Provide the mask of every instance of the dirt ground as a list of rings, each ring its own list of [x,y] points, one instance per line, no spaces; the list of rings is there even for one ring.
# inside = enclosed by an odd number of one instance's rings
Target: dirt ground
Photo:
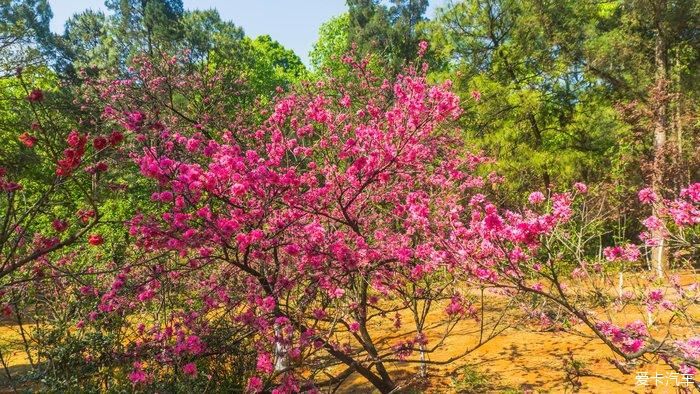
[[[668,378],[673,371],[660,360],[650,359],[628,369],[630,374],[625,374],[610,361],[618,357],[583,324],[578,325],[567,331],[543,331],[542,326],[530,323],[516,323],[496,337],[464,357],[447,365],[429,367],[427,381],[419,382],[416,378],[418,370],[417,364],[397,363],[391,364],[388,368],[392,376],[399,376],[398,383],[406,387],[403,392],[430,393],[573,393],[678,393],[683,386],[694,392],[694,388],[682,384],[682,378],[676,382]],[[454,331],[437,350],[430,355],[429,360],[442,361],[461,354],[479,342],[479,324],[472,319],[459,322]],[[440,340],[444,321],[443,306],[435,306],[428,318],[429,338],[434,341]],[[647,318],[646,313],[637,306],[629,306],[621,311],[612,313],[612,320],[619,325]],[[349,393],[373,393],[372,388],[359,376],[352,376],[340,387],[338,392]],[[679,337],[700,336],[700,327],[691,327],[676,322],[670,330]],[[373,333],[378,338],[398,338],[402,336],[399,330],[376,326]],[[501,307],[486,312],[484,321],[494,321],[505,305],[497,300],[491,300],[490,304],[495,304]],[[684,271],[681,275],[681,286],[690,286],[697,282],[697,275]],[[637,374],[646,372],[649,377],[664,375],[657,384],[652,377],[642,386],[637,379]],[[650,332],[657,339],[669,331],[667,327],[657,324]],[[690,312],[697,321],[700,317],[700,306],[696,305]],[[573,371],[572,365],[577,365],[581,374],[569,374],[566,370]],[[660,318],[660,322],[668,320],[669,314]],[[601,309],[593,312],[603,314],[607,311]],[[406,322],[411,320],[407,315],[402,321]],[[474,381],[480,381],[482,385],[475,385]]]
[[[582,363],[586,375],[579,378],[581,393],[674,393],[678,391],[674,385],[655,387],[650,383],[648,387],[636,385],[636,371],[625,375],[607,360],[615,355],[596,338],[586,337],[564,332],[540,332],[521,327],[508,329],[499,336],[463,358],[446,366],[429,366],[429,384],[415,383],[414,388],[406,388],[408,392],[442,393],[465,392],[508,392],[557,393],[574,392],[574,385],[567,380],[565,361],[569,356]],[[467,345],[475,342],[476,331],[467,327],[459,328],[430,359],[439,361],[462,353]],[[338,392],[357,393],[372,393],[372,388],[362,381],[362,377],[354,377],[344,384]],[[466,365],[469,371],[475,371],[487,381],[485,387],[472,387],[459,384]],[[396,363],[391,366],[389,372],[409,379],[417,374],[417,367]],[[668,374],[672,370],[658,363],[650,363],[637,369],[653,376],[657,373]]]

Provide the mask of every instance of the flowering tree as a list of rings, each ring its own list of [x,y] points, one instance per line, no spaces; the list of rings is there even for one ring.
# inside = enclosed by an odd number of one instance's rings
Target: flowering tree
[[[697,305],[700,295],[697,279],[691,271],[684,283],[678,275],[663,276],[663,271],[651,270],[645,273],[640,263],[652,253],[641,253],[655,245],[656,238],[649,235],[652,230],[662,233],[678,259],[697,256],[700,194],[700,184],[693,184],[681,191],[674,201],[661,201],[649,188],[639,191],[640,201],[648,204],[657,203],[656,211],[663,213],[663,217],[651,216],[642,223],[649,229],[640,235],[640,239],[647,242],[641,247],[629,243],[602,249],[600,259],[590,249],[599,248],[600,230],[595,222],[600,218],[600,207],[585,199],[588,189],[584,184],[576,183],[574,193],[552,194],[548,201],[543,193],[535,192],[528,197],[532,208],[520,213],[498,210],[493,206],[484,206],[483,212],[473,215],[470,228],[475,232],[459,241],[482,242],[483,253],[471,259],[479,275],[489,278],[493,285],[515,292],[530,293],[538,296],[539,304],[527,307],[535,317],[539,317],[541,324],[559,329],[582,324],[611,349],[622,361],[610,359],[621,371],[628,374],[633,366],[655,359],[663,361],[689,384],[700,386],[695,376],[700,365],[697,335],[694,330],[698,325]],[[611,312],[639,317],[636,321],[618,323]],[[552,304],[564,312],[559,321],[549,312]],[[627,286],[623,286],[623,274],[632,276],[633,280]],[[527,249],[512,245],[523,242],[531,247]],[[619,284],[615,285],[615,271],[619,272]]]
[[[3,102],[11,103],[11,115],[7,115],[8,108],[1,108],[11,128],[0,133],[3,143],[0,171],[0,284],[0,306],[3,318],[11,321],[17,327],[27,361],[34,367],[47,361],[40,347],[33,346],[46,322],[49,327],[61,327],[60,321],[71,320],[69,308],[64,308],[66,301],[62,297],[74,279],[89,270],[77,256],[83,252],[90,256],[107,238],[104,232],[105,206],[109,200],[106,196],[120,189],[109,168],[121,147],[123,136],[121,132],[103,132],[90,123],[89,111],[80,112],[76,105],[64,105],[66,98],[57,90],[55,78],[44,70],[34,68],[29,70],[18,69],[15,76],[4,80]],[[7,360],[0,351],[0,360],[5,368]],[[3,350],[10,338],[3,338]],[[65,314],[56,313],[58,304]]]
[[[0,171],[0,186],[3,198],[0,202],[3,213],[2,226],[0,230],[0,256],[2,263],[0,274],[3,286],[11,286],[16,274],[30,263],[42,260],[43,266],[31,266],[29,270],[18,274],[24,279],[41,276],[41,271],[52,266],[47,258],[51,253],[85,239],[90,232],[90,244],[100,244],[102,237],[94,230],[100,219],[99,209],[101,188],[108,187],[101,174],[108,170],[109,153],[123,141],[123,134],[117,131],[106,135],[89,135],[76,129],[66,130],[72,126],[84,126],[80,124],[71,124],[69,119],[58,117],[55,108],[44,105],[45,93],[42,89],[30,87],[23,77],[22,70],[18,70],[16,79],[18,86],[17,111],[26,110],[24,118],[19,120],[19,127],[25,127],[30,130],[15,135],[16,140],[8,143],[20,145],[16,156],[9,156]],[[29,125],[22,124],[29,119]]]
[[[191,99],[178,107],[179,92],[207,91],[206,83],[216,84],[216,78],[173,78],[180,61],[175,57],[160,67],[145,61],[130,80],[101,83],[101,98],[107,100],[103,120],[132,132],[140,145],[132,156],[142,175],[154,181],[151,200],[157,205],[132,218],[128,227],[142,255],[123,267],[110,285],[95,288],[96,308],[90,319],[96,325],[115,316],[139,316],[123,354],[136,361],[129,376],[135,385],[163,380],[164,374],[195,378],[199,367],[246,342],[256,368],[246,385],[253,392],[275,385],[280,392],[338,384],[355,372],[384,393],[397,387],[385,364],[398,361],[420,363],[424,375],[429,355],[443,340],[429,346],[425,330],[426,315],[440,300],[449,300],[445,310],[449,334],[459,318],[477,318],[479,305],[456,291],[455,282],[463,280],[463,254],[455,254],[446,244],[463,232],[464,198],[486,182],[472,173],[484,158],[466,153],[451,123],[460,113],[458,100],[446,84],[434,86],[427,83],[423,72],[410,68],[394,82],[378,80],[368,72],[366,62],[344,58],[356,77],[341,86],[329,79],[280,96],[264,120],[257,125],[244,116],[226,122],[216,102],[203,95],[194,102],[207,104],[204,112],[193,110]],[[381,321],[400,326],[402,310],[410,312],[416,330],[401,342],[390,345],[377,341],[371,328]],[[498,321],[489,335],[482,334],[479,345],[496,336]]]

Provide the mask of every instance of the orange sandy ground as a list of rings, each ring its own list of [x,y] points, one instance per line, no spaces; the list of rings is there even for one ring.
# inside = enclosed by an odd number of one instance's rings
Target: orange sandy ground
[[[567,381],[564,361],[570,353],[574,359],[583,363],[588,376],[580,377],[579,393],[673,393],[680,392],[677,386],[672,383],[655,387],[651,382],[646,387],[636,385],[636,373],[642,371],[653,377],[657,372],[667,375],[671,370],[658,361],[653,360],[632,370],[632,374],[624,374],[609,361],[614,355],[601,341],[593,337],[585,327],[576,327],[581,333],[559,332],[541,332],[537,326],[524,324],[507,329],[497,337],[463,358],[448,365],[429,367],[427,383],[417,380],[417,364],[395,363],[387,365],[389,371],[404,388],[399,392],[414,393],[453,393],[457,392],[562,393],[575,392],[571,383]],[[440,361],[462,353],[469,347],[477,343],[479,326],[474,320],[461,321],[439,350],[430,355],[429,360]],[[8,342],[16,342],[20,339],[18,329],[10,324],[0,324],[0,347],[13,375],[28,368],[28,361],[23,351],[16,347],[10,352],[6,347]],[[383,325],[371,327],[372,333],[381,348],[387,348],[406,335],[403,330],[396,330],[383,319]],[[459,380],[465,365],[488,380],[488,385],[473,391],[460,390]],[[444,326],[443,305],[436,305],[428,318],[428,338],[433,341],[440,337]],[[338,393],[371,393],[376,392],[361,376],[354,374],[338,388]],[[623,314],[614,315],[616,323],[623,323],[645,317],[635,310],[628,310]],[[695,335],[700,334],[700,327],[674,326],[674,332]],[[0,393],[13,392],[5,384],[5,371],[0,368]],[[500,306],[486,312],[486,321],[490,314],[498,314]],[[408,328],[409,317],[405,316],[403,320]],[[695,310],[692,314],[700,316],[700,310]],[[690,282],[695,281],[694,276],[689,276]]]
[[[536,324],[520,324],[508,329],[495,338],[459,360],[446,365],[428,367],[428,382],[421,382],[416,379],[418,368],[416,364],[395,363],[387,367],[391,376],[398,376],[397,383],[405,388],[401,392],[416,393],[453,393],[457,392],[492,393],[575,393],[574,387],[567,379],[565,360],[571,358],[582,363],[587,376],[580,376],[578,393],[681,393],[680,387],[689,387],[669,380],[657,386],[649,379],[647,386],[637,385],[637,372],[647,372],[650,377],[660,373],[666,377],[673,371],[660,360],[650,359],[630,369],[631,374],[625,374],[609,361],[618,357],[583,324],[574,327],[574,332],[544,332]],[[479,325],[473,320],[461,321],[439,350],[430,355],[430,360],[439,361],[462,354],[467,349],[478,343]],[[429,340],[436,341],[442,337],[444,322],[443,306],[435,305],[428,318]],[[370,393],[377,392],[360,376],[356,373],[340,386],[339,393]],[[466,390],[458,382],[463,375],[462,370],[465,366],[486,378],[489,384],[476,390]],[[621,312],[612,314],[612,320],[619,325],[647,318],[645,311],[638,306],[628,306]],[[370,327],[371,332],[381,343],[383,338],[389,338],[390,346],[406,334],[385,325]],[[700,327],[691,327],[677,319],[670,330],[678,339],[700,335]],[[486,304],[497,305],[494,310],[487,310],[484,321],[493,321],[504,305],[497,298]],[[681,275],[681,285],[685,287],[697,282],[697,275],[684,271]],[[660,323],[651,331],[654,337],[661,338],[669,329]],[[689,312],[697,322],[700,318],[700,305],[694,305]],[[657,320],[664,323],[671,315],[667,313]],[[401,318],[405,324],[411,321],[407,314]],[[594,311],[602,316],[607,314],[603,309]],[[626,284],[638,279],[627,277]]]
[[[555,393],[574,392],[573,387],[566,379],[564,360],[571,351],[575,360],[583,362],[590,376],[580,377],[580,393],[675,393],[678,389],[673,385],[655,388],[636,386],[636,371],[645,371],[653,377],[657,372],[667,374],[673,371],[661,364],[653,363],[641,366],[631,374],[625,375],[607,360],[615,355],[599,339],[563,332],[539,332],[528,327],[510,328],[466,357],[449,365],[429,367],[429,381],[426,385],[415,382],[406,392],[437,393],[471,392],[458,389],[459,385],[453,381],[461,378],[461,368],[467,366],[483,375],[489,382],[489,386],[472,392]],[[478,334],[476,324],[459,324],[457,329],[446,341],[439,352],[434,353],[429,359],[439,361],[464,352],[465,347],[476,342]],[[340,388],[339,392],[356,393],[370,393],[375,391],[359,376],[353,376]],[[417,366],[397,363],[388,368],[392,376],[403,376],[403,384],[410,383],[417,373]]]

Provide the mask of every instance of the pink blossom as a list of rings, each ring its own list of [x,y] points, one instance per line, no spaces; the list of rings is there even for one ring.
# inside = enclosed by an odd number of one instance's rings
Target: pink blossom
[[[676,344],[684,353],[685,357],[693,359],[700,359],[700,336],[698,337],[691,337],[684,341],[677,341]]]
[[[674,200],[668,208],[668,215],[674,220],[675,224],[681,227],[686,227],[700,224],[700,208],[689,202],[682,200]]]
[[[572,278],[577,279],[582,279],[586,277],[585,269],[584,271],[581,267],[578,267],[574,269],[571,274]]]
[[[684,375],[689,375],[694,376],[697,372],[697,371],[694,367],[684,363],[679,364],[679,372]]]
[[[650,291],[647,296],[647,298],[650,302],[654,303],[658,303],[662,301],[664,297],[663,293],[660,289],[657,289]]]
[[[393,346],[392,345],[392,349],[396,355],[399,360],[404,360],[408,358],[413,352],[413,348],[414,344],[411,340],[407,341],[402,341]]]
[[[465,309],[463,303],[462,297],[458,295],[453,295],[450,302],[445,309],[445,313],[449,316],[461,315],[465,313]]]
[[[603,253],[604,257],[609,261],[614,261],[619,259],[622,255],[622,249],[619,245],[614,247],[608,247],[604,248]]]
[[[622,341],[622,348],[623,352],[628,353],[634,353],[639,351],[642,347],[644,343],[641,339],[637,338],[629,338]]]
[[[134,370],[130,372],[128,377],[132,384],[146,383],[148,380],[148,376],[142,369],[141,363],[139,362],[135,362],[134,365]]]
[[[273,372],[274,368],[272,358],[269,353],[262,352],[264,353],[258,353],[257,361],[256,366],[257,371],[268,374]]]
[[[155,297],[156,294],[154,290],[149,288],[138,294],[137,299],[141,302],[145,302],[150,300]]]
[[[423,57],[427,51],[429,46],[428,42],[423,40],[424,41],[420,41],[419,44],[418,57]]]
[[[556,218],[560,220],[567,220],[571,217],[572,213],[571,205],[572,201],[570,193],[560,193],[552,195],[552,215]]]
[[[652,231],[660,229],[664,226],[662,222],[658,217],[654,216],[649,216],[649,217],[643,220],[642,223],[645,227]]]
[[[645,323],[640,320],[637,320],[630,323],[629,323],[625,326],[625,330],[638,336],[647,336],[649,335]]]
[[[477,90],[472,90],[470,95],[474,101],[479,102],[481,99],[481,92]]]
[[[655,192],[650,188],[644,188],[639,191],[638,194],[639,201],[643,203],[644,204],[649,204],[654,203],[658,201],[658,198]]]
[[[195,363],[188,363],[182,366],[182,370],[184,374],[190,377],[196,377],[197,375],[197,368]]]
[[[623,247],[621,246],[607,247],[603,249],[603,254],[608,261],[627,261],[632,262],[637,261],[641,257],[641,253],[638,247],[632,244],[628,244]]]
[[[536,191],[537,192],[533,192],[529,195],[528,200],[531,204],[536,205],[537,205],[545,201],[545,197],[543,193]]]
[[[254,393],[256,394],[262,392],[264,387],[263,382],[261,378],[256,376],[253,376],[249,378],[246,390],[250,393]]]
[[[337,287],[329,291],[329,295],[334,298],[340,298],[345,294],[345,290],[341,288]]]
[[[189,335],[186,339],[184,349],[190,353],[196,355],[203,353],[206,347],[204,343],[199,336],[195,335]]]
[[[588,189],[587,185],[583,183],[579,182],[578,182],[574,184],[574,188],[580,193],[583,194],[587,193]]]
[[[680,196],[684,198],[688,198],[692,201],[696,203],[700,203],[700,181],[699,183],[695,183],[690,185],[686,188],[682,189],[680,193]]]
[[[126,114],[126,119],[125,126],[128,130],[133,131],[139,131],[143,124],[145,118],[144,114],[138,111],[133,111],[135,112],[130,112]]]
[[[641,256],[641,252],[637,246],[633,244],[627,244],[623,250],[622,256],[625,260],[630,262],[634,262],[639,260]]]
[[[276,303],[274,297],[270,296],[263,298],[261,305],[262,308],[265,312],[270,313],[275,309]]]

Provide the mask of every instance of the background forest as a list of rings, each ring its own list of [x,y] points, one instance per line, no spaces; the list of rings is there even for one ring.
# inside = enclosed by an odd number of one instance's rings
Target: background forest
[[[5,388],[14,390],[85,391],[266,391],[292,392],[340,386],[351,374],[358,374],[380,392],[392,392],[402,385],[382,366],[414,354],[425,378],[426,320],[431,302],[454,305],[447,321],[484,317],[484,289],[493,288],[553,321],[561,316],[537,309],[550,292],[527,281],[550,283],[555,303],[573,318],[562,326],[585,324],[626,362],[653,353],[665,360],[680,357],[670,368],[685,374],[699,362],[700,340],[685,354],[666,348],[668,341],[644,339],[648,347],[624,348],[643,334],[617,337],[580,311],[608,305],[603,289],[618,286],[617,272],[654,272],[656,281],[697,268],[700,189],[690,187],[700,181],[700,1],[687,0],[452,0],[427,17],[428,0],[347,0],[347,11],[322,24],[308,64],[269,36],[250,37],[233,21],[222,20],[216,10],[185,10],[181,0],[106,0],[107,13],[87,11],[71,16],[60,35],[49,30],[52,12],[46,0],[0,0],[0,305],[5,323],[20,334],[0,346]],[[414,153],[383,179],[379,155],[368,154],[368,164],[348,159],[375,149],[363,126],[396,131],[399,120],[431,132],[396,144],[395,155]],[[375,292],[386,300],[376,315],[394,322],[405,309],[415,318],[415,339],[382,349],[367,326]],[[549,205],[532,240],[513,240],[489,219],[493,209],[517,212],[524,204],[539,205],[541,196]],[[483,259],[496,276],[471,267],[459,273],[428,269],[429,261],[448,261],[455,255],[481,256],[496,236],[507,246]],[[560,282],[576,276],[579,262],[605,278],[591,279],[593,298],[571,300]],[[224,199],[206,184],[224,168],[238,170]],[[411,265],[390,268],[346,266],[355,252],[363,260]],[[505,262],[540,260],[505,286],[500,280],[515,275]],[[482,219],[494,232],[460,230],[452,214],[473,225]],[[452,176],[479,188],[478,201],[450,181]],[[306,236],[317,254],[343,264],[343,272],[314,260]],[[697,322],[698,313],[684,309],[665,321]],[[336,177],[339,198],[324,200],[331,189],[315,183]],[[337,325],[332,340],[311,338],[327,324]],[[641,257],[621,247],[650,240],[669,240],[647,243]],[[345,278],[340,285],[327,283],[304,270]],[[282,280],[286,258],[305,263]],[[697,309],[697,296],[684,295],[673,301]],[[188,233],[180,224],[199,216],[199,230]],[[235,271],[212,264],[219,250]],[[666,229],[649,221],[649,216],[676,220]],[[502,213],[503,226],[529,220]],[[11,361],[18,348],[25,354],[21,369]],[[600,270],[593,262],[607,259],[620,264]],[[346,336],[358,340],[357,348],[342,348]],[[361,176],[376,164],[378,181]],[[464,212],[484,202],[484,215]],[[355,312],[352,319],[333,314],[344,308]],[[430,225],[407,224],[422,214]],[[573,186],[583,203],[564,193]],[[561,204],[573,207],[575,214],[561,214]],[[258,178],[249,185],[241,179],[254,172]],[[314,241],[314,222],[325,229]],[[444,244],[462,236],[471,242]],[[425,206],[427,214],[403,205]],[[309,287],[329,292],[322,296],[310,292]],[[306,223],[302,213],[319,217]],[[406,107],[423,115],[402,114]],[[537,264],[552,265],[551,275]],[[241,159],[220,158],[221,151]],[[177,182],[196,182],[198,189]],[[381,281],[401,283],[396,289]],[[281,235],[294,227],[297,235]]]

